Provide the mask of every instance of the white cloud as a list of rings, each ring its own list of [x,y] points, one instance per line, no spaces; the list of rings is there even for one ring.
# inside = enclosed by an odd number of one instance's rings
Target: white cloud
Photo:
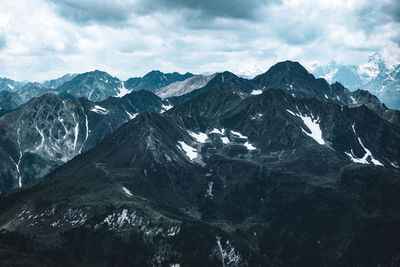
[[[393,1],[343,1],[289,0],[275,1],[266,6],[264,1],[249,1],[239,6],[221,2],[218,6],[221,10],[215,10],[214,1],[187,1],[174,0],[170,2],[163,0],[122,0],[118,1],[100,0],[96,1],[70,0],[57,1],[43,0],[4,0],[0,14],[0,75],[20,80],[42,80],[57,77],[69,72],[83,72],[99,68],[122,79],[143,75],[154,68],[167,72],[173,71],[201,73],[228,70],[241,74],[256,75],[278,61],[289,59],[299,61],[306,65],[312,62],[326,63],[332,59],[340,63],[353,64],[363,62],[374,52],[381,52],[389,63],[400,62],[399,41],[400,37],[399,16],[392,10],[399,10],[400,5]]]

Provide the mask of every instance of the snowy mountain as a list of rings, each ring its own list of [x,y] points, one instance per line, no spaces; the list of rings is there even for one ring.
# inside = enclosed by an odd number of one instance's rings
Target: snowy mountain
[[[365,106],[351,108],[331,102],[310,98],[294,97],[284,89],[267,89],[259,94],[249,94],[249,87],[243,89],[232,83],[222,82],[216,86],[163,113],[147,112],[140,114],[120,127],[92,149],[76,157],[33,186],[16,192],[5,198],[0,206],[0,227],[22,235],[39,236],[32,244],[26,244],[31,254],[42,257],[54,264],[63,261],[70,265],[119,260],[121,266],[151,266],[153,259],[159,259],[159,265],[170,266],[175,263],[185,266],[219,266],[223,262],[230,266],[267,266],[277,261],[282,266],[327,266],[350,265],[355,261],[364,266],[371,262],[389,262],[396,258],[400,250],[398,243],[399,237],[391,235],[397,228],[400,203],[398,197],[400,186],[398,165],[400,161],[400,129],[380,117]],[[277,74],[279,69],[291,69],[277,77],[283,80],[306,84],[310,80],[300,81],[303,71],[297,63],[285,62],[275,67],[270,74]],[[107,113],[107,108],[102,105],[92,107],[98,115]],[[7,250],[21,253],[15,241],[7,246]],[[378,241],[380,254],[368,252]],[[266,85],[265,76],[255,80]],[[371,228],[380,230],[379,234],[371,234]],[[109,250],[118,244],[119,249]],[[17,235],[14,240],[22,239]]]
[[[216,73],[203,87],[186,91],[184,86],[165,91],[180,94],[163,99],[146,90],[134,91],[120,98],[110,97],[98,103],[83,98],[63,100],[52,94],[45,94],[35,99],[19,110],[7,114],[0,118],[0,185],[4,193],[0,198],[0,265],[11,265],[22,260],[39,262],[38,266],[93,266],[224,266],[396,266],[400,249],[400,237],[397,233],[400,215],[400,129],[397,111],[389,109],[368,91],[359,90],[352,92],[337,82],[330,84],[322,78],[316,78],[297,62],[287,61],[278,63],[250,81],[229,72]],[[24,186],[46,174],[40,181]]]
[[[392,66],[388,66],[379,54],[375,53],[374,55],[370,56],[368,62],[363,64],[357,65],[346,66],[331,62],[326,65],[321,66],[315,65],[309,67],[309,70],[317,77],[325,78],[330,83],[337,81],[341,83],[346,87],[353,91],[357,89],[362,89],[370,91],[373,94],[378,96],[378,98],[390,108],[400,109],[400,64]]]

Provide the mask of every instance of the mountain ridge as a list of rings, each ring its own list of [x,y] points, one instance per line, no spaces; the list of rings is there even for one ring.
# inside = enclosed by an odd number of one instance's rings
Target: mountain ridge
[[[398,222],[400,203],[397,192],[400,187],[399,170],[389,163],[399,160],[400,128],[379,117],[375,112],[365,106],[349,107],[328,101],[294,97],[284,89],[269,88],[260,94],[252,95],[253,88],[242,88],[235,83],[223,82],[162,113],[145,112],[124,124],[93,148],[69,161],[32,186],[10,194],[0,201],[0,227],[12,231],[41,237],[34,240],[51,252],[57,249],[62,252],[45,254],[48,259],[57,262],[67,261],[70,265],[98,262],[101,254],[106,261],[118,258],[120,265],[135,264],[150,266],[157,258],[161,264],[204,265],[218,266],[222,263],[235,266],[258,265],[306,266],[350,265],[354,262],[364,265],[393,262],[398,254],[400,236],[392,235]],[[379,253],[368,253],[380,239]],[[141,244],[136,250],[144,253],[131,253],[133,244]],[[110,250],[110,245],[120,244],[121,250]],[[379,228],[382,234],[371,234],[371,229]],[[44,255],[40,251],[33,249],[34,255]],[[92,249],[94,239],[96,250]]]

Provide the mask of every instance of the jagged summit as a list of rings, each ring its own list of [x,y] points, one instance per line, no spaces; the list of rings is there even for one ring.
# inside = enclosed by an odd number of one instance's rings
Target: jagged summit
[[[158,70],[154,70],[141,77],[137,77],[128,79],[125,84],[127,88],[134,90],[139,90],[143,89],[151,91],[155,91],[172,83],[179,81],[183,81],[189,78],[195,76],[190,73],[181,74],[176,72],[172,73],[164,73]]]
[[[396,64],[392,66],[388,65],[380,53],[375,53],[370,56],[366,62],[356,65],[347,65],[337,64],[317,65],[310,68],[311,72],[317,77],[323,77],[331,83],[337,81],[341,82],[346,87],[353,91],[360,89],[367,90],[378,97],[380,101],[385,103],[388,107],[398,109],[400,108],[400,94],[398,89],[400,88],[400,64]]]

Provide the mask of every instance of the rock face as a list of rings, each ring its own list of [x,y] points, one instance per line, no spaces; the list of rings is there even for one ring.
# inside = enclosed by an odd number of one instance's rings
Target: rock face
[[[397,265],[400,252],[400,236],[397,231],[400,216],[400,170],[400,128],[384,119],[365,105],[350,107],[336,102],[333,91],[346,92],[341,86],[324,83],[299,69],[292,69],[292,63],[285,62],[277,67],[287,74],[280,76],[276,70],[251,82],[225,72],[212,79],[216,86],[192,91],[192,95],[164,113],[144,112],[124,124],[91,149],[75,157],[33,186],[12,193],[0,200],[0,228],[10,231],[1,233],[6,253],[18,256],[25,253],[53,264],[106,266],[111,262],[118,266],[170,266],[176,264],[183,266],[358,266]],[[87,107],[97,116],[111,115],[111,108],[103,102]],[[284,83],[292,84],[296,98],[292,96],[292,88],[271,89]],[[322,93],[330,93],[327,100],[316,88],[320,82]],[[20,234],[38,237],[29,241],[24,240]],[[78,136],[76,147],[81,148],[82,144]],[[3,131],[2,138],[9,137],[8,131]],[[20,240],[17,246],[9,239]],[[49,97],[48,103],[58,100]],[[16,150],[13,160],[19,159]],[[69,129],[76,129],[72,122]]]
[[[183,81],[179,81],[172,83],[167,86],[157,89],[155,93],[160,97],[162,98],[166,98],[174,96],[180,96],[191,92],[197,89],[199,89],[207,85],[207,84],[215,75],[204,76],[202,75],[195,75],[197,76],[190,77]]]
[[[0,144],[0,149],[2,156],[0,191],[5,192],[13,188],[19,187],[43,176],[80,153],[93,147],[105,137],[117,129],[120,125],[133,118],[139,113],[145,111],[161,112],[169,104],[150,92],[144,91],[139,91],[126,95],[121,98],[110,98],[101,102],[92,102],[83,98],[63,100],[54,94],[45,94],[32,101],[19,110],[7,114],[0,118],[0,129],[5,134]]]

